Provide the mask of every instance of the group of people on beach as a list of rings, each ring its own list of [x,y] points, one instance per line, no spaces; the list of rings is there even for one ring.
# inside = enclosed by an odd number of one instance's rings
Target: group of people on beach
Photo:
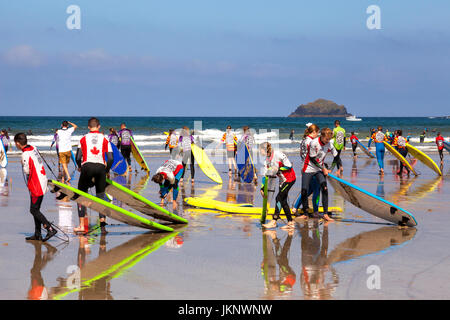
[[[328,212],[328,189],[326,177],[336,167],[338,176],[342,176],[344,170],[340,154],[346,147],[346,130],[340,126],[340,120],[335,120],[333,129],[327,128],[320,129],[316,124],[308,123],[300,144],[301,176],[301,191],[292,211],[288,203],[288,195],[297,178],[292,164],[286,155],[279,150],[274,150],[271,142],[264,142],[259,147],[259,152],[265,159],[261,173],[262,179],[261,193],[264,197],[263,188],[265,179],[279,178],[279,188],[275,200],[275,210],[272,221],[262,226],[270,229],[277,226],[281,210],[285,213],[288,223],[281,228],[288,230],[294,230],[293,216],[302,218],[322,216],[326,221],[333,221]],[[56,130],[52,144],[56,144],[59,162],[63,169],[62,182],[68,183],[71,179],[67,166],[72,158],[76,164],[80,173],[78,189],[86,193],[90,187],[96,186],[96,196],[105,199],[106,178],[114,161],[111,144],[118,148],[126,161],[130,172],[133,132],[122,123],[118,132],[110,127],[108,137],[100,131],[100,121],[93,116],[88,122],[89,133],[83,136],[78,143],[76,155],[72,154],[71,138],[78,125],[68,121],[63,121],[60,129]],[[160,189],[161,206],[172,189],[173,194],[172,201],[175,210],[179,189],[178,184],[182,183],[188,161],[190,163],[191,183],[194,183],[195,168],[192,147],[194,143],[194,132],[184,125],[179,136],[173,129],[169,130],[164,149],[169,148],[170,158],[160,166],[152,177],[152,181],[158,184]],[[35,222],[35,234],[26,240],[48,240],[58,232],[39,210],[47,187],[47,178],[44,163],[51,169],[36,148],[29,145],[25,133],[19,133],[14,136],[14,142],[17,148],[22,151],[22,163],[31,199],[30,210]],[[237,173],[236,154],[237,146],[244,142],[250,152],[255,146],[255,139],[248,126],[243,126],[243,134],[240,140],[228,125],[226,131],[220,140],[221,144],[225,144],[229,177]],[[396,130],[391,141],[380,125],[371,135],[368,145],[369,152],[373,141],[375,143],[376,155],[380,169],[379,174],[384,175],[384,141],[388,142],[406,158],[408,138],[403,137],[402,130]],[[81,222],[78,227],[74,228],[74,232],[87,232],[88,227],[85,207],[78,205],[78,214]],[[356,161],[356,148],[360,140],[352,131],[349,138]],[[442,164],[443,138],[438,131],[436,140]],[[2,130],[0,138],[6,150],[9,144],[9,138],[7,130]],[[102,234],[107,234],[105,216],[100,214],[100,226]],[[330,169],[325,162],[325,158],[329,152],[334,156]],[[320,195],[322,199],[322,213],[320,216],[318,205]],[[312,195],[313,210],[311,214],[308,198]],[[45,238],[41,234],[41,226],[48,230]],[[402,163],[398,174],[402,174],[404,167]],[[258,180],[255,168],[254,182]]]

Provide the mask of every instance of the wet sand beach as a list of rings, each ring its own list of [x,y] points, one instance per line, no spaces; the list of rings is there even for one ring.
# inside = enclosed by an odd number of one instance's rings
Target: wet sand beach
[[[377,163],[360,153],[355,164],[348,150],[343,155],[344,172],[343,179],[396,204],[412,213],[418,222],[418,227],[400,230],[346,202],[330,188],[330,206],[341,206],[343,217],[371,223],[357,223],[335,222],[326,224],[316,219],[298,222],[292,234],[278,228],[275,232],[262,232],[258,218],[189,207],[183,204],[182,197],[201,196],[223,201],[262,204],[258,186],[236,182],[228,178],[226,164],[216,166],[223,179],[223,185],[213,184],[196,165],[194,188],[188,179],[190,172],[186,172],[184,185],[180,187],[179,208],[174,212],[190,220],[188,226],[181,226],[171,233],[156,233],[125,225],[107,218],[109,233],[104,237],[95,231],[87,236],[77,236],[68,232],[71,240],[67,243],[53,237],[47,244],[26,242],[25,238],[35,229],[29,210],[29,196],[24,182],[18,157],[10,157],[7,169],[8,187],[0,190],[0,213],[2,217],[0,228],[0,299],[29,299],[43,296],[49,299],[221,299],[450,299],[450,290],[446,282],[450,278],[449,229],[450,170],[447,153],[442,178],[419,162],[415,167],[422,175],[399,178],[393,169],[398,162],[388,153],[385,158],[385,177],[379,177]],[[53,193],[47,193],[41,210],[50,220],[69,231],[79,223],[75,202],[58,202]],[[158,204],[158,187],[142,173],[132,174],[115,179]],[[297,181],[290,193],[289,203],[293,203],[300,190],[300,161],[297,154],[289,154],[297,175]],[[167,157],[161,156],[146,156],[147,161],[153,174]],[[379,289],[368,286],[374,270],[379,270]],[[73,271],[81,267],[81,286],[77,285]],[[97,213],[88,211],[91,225],[96,225]],[[71,185],[76,186],[80,174],[76,173]],[[430,154],[434,161],[438,161],[438,154]]]

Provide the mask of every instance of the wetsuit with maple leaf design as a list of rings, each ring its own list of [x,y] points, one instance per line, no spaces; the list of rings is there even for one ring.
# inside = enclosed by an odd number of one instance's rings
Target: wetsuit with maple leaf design
[[[103,134],[97,131],[92,131],[82,137],[79,143],[76,155],[76,160],[78,165],[81,169],[81,172],[78,185],[78,189],[84,192],[88,192],[88,189],[95,186],[96,190],[96,195],[98,198],[105,199],[106,175],[109,171],[113,163],[113,153],[109,142]],[[86,213],[86,208],[80,205],[78,211],[79,217],[84,217]],[[105,215],[99,214],[100,218],[105,218]],[[104,161],[106,153],[106,162]]]

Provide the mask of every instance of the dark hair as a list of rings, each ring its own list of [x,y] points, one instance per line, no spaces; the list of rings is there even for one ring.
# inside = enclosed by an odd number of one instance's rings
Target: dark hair
[[[340,121],[339,120],[335,120],[334,124],[336,125],[336,124],[340,125]]]
[[[158,184],[161,184],[163,182],[164,178],[164,176],[160,173],[155,174],[152,178],[152,181]]]
[[[352,131],[351,134],[354,135],[354,131]]]
[[[27,139],[27,137],[25,133],[17,133],[14,137],[14,142],[16,142],[23,146],[26,146],[28,144]]]
[[[398,136],[402,136],[402,130],[400,129],[398,130],[397,131]]]
[[[88,127],[98,127],[100,125],[100,121],[96,118],[95,117],[91,117],[88,122]]]
[[[69,125],[68,120],[67,122],[66,120],[62,122],[62,127],[67,127]]]
[[[227,129],[232,129],[231,125],[229,125],[228,124]]]
[[[117,134],[115,128],[112,127],[109,129],[112,134]]]

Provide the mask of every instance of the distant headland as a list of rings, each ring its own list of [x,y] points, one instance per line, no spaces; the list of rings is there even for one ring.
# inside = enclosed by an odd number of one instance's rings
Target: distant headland
[[[324,99],[317,99],[316,101],[303,105],[298,106],[296,110],[287,117],[343,117],[352,116],[347,111],[344,105],[339,105],[332,101]]]

